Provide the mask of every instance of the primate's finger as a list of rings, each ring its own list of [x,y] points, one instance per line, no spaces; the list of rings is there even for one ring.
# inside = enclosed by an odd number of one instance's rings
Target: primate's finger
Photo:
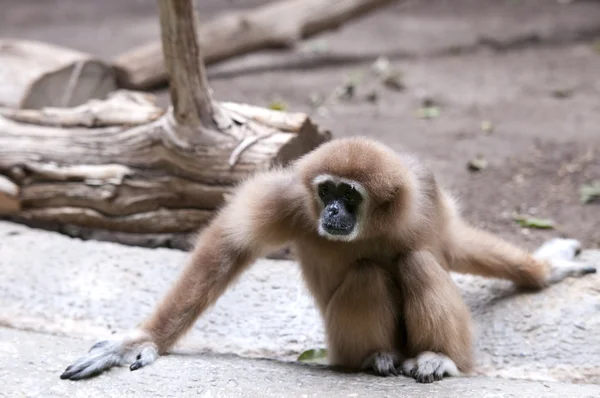
[[[65,371],[61,374],[60,379],[70,379],[74,375],[78,373],[83,369],[89,366],[96,360],[97,356],[91,357],[83,357],[74,362],[73,364],[67,367]]]
[[[94,358],[89,361],[85,363],[86,366],[80,369],[78,372],[69,374],[68,379],[73,380],[78,380],[95,376],[112,367],[119,364],[119,356],[114,354],[111,354],[100,357]]]
[[[583,275],[592,273],[596,273],[597,271],[596,267],[592,266],[588,266],[582,269],[582,273]]]
[[[130,365],[130,370],[133,371],[134,371],[144,366],[141,361],[137,360],[135,362]]]
[[[158,354],[156,350],[153,346],[148,346],[143,348],[136,358],[136,361],[130,365],[130,371],[134,371],[153,362],[158,358]]]
[[[96,352],[106,347],[107,343],[101,342],[94,345],[90,351],[97,351],[79,359],[65,369],[59,378],[64,379],[77,380],[94,376],[111,367],[120,364],[122,356],[118,353],[104,350],[99,352]]]
[[[90,348],[88,352],[91,352],[96,349],[102,348],[108,345],[109,343],[109,341],[108,340],[104,340],[96,343]]]

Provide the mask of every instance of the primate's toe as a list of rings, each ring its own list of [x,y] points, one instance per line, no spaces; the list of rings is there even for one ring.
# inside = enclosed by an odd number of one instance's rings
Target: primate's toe
[[[366,360],[364,366],[372,369],[375,374],[382,376],[397,376],[398,372],[396,368],[397,360],[397,356],[391,353],[380,352],[376,352]]]
[[[434,381],[434,377],[433,374],[419,374],[421,375],[417,375],[416,380],[417,382],[422,383],[431,383]]]
[[[538,248],[534,254],[534,257],[544,260],[554,259],[573,260],[581,251],[581,244],[578,240],[572,239],[555,238],[545,242]]]
[[[442,380],[445,375],[453,376],[457,376],[460,374],[455,364],[451,359],[444,355],[431,352],[422,352],[417,358],[406,360],[402,366],[404,374],[413,378],[420,383],[431,383],[434,381]]]

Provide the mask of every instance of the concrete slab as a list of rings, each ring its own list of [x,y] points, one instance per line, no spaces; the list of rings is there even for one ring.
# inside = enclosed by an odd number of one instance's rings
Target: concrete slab
[[[162,358],[150,366],[133,372],[126,368],[115,368],[93,379],[76,382],[60,380],[57,371],[63,363],[75,359],[88,347],[87,342],[76,339],[0,328],[0,376],[3,386],[0,390],[0,397],[182,397],[190,396],[209,397],[380,397],[408,396],[413,397],[461,397],[533,397],[596,397],[600,395],[600,386],[562,383],[509,380],[497,378],[477,377],[447,379],[437,383],[424,385],[405,377],[384,378],[363,374],[341,374],[322,367],[277,362],[269,360],[253,360],[230,356],[202,355],[170,355]]]
[[[312,94],[332,90],[359,65],[336,65],[335,60],[390,55],[406,74],[407,94],[381,91],[380,106],[350,102],[330,108],[330,118],[315,116],[320,123],[330,127],[333,119],[338,136],[369,133],[393,145],[402,143],[420,152],[465,199],[471,219],[515,239],[514,221],[501,218],[514,208],[536,208],[539,215],[551,215],[562,227],[561,232],[598,244],[596,207],[579,205],[578,186],[598,176],[595,159],[585,160],[598,144],[597,131],[598,57],[590,45],[600,26],[598,2],[580,1],[567,5],[540,0],[499,2],[433,0],[400,4],[306,42],[292,53],[257,53],[210,68],[211,84],[220,98],[264,105],[283,97],[291,109],[310,111],[307,100]],[[290,360],[304,349],[324,346],[322,324],[302,284],[295,263],[261,261],[203,317],[178,349],[194,355],[165,357],[138,374],[121,369],[82,384],[57,380],[65,365],[85,351],[95,337],[133,326],[145,317],[176,276],[185,260],[185,253],[166,250],[145,250],[95,242],[84,242],[0,222],[0,324],[29,332],[0,328],[0,396],[146,396],[150,395],[369,396],[403,395],[418,396],[599,396],[596,386],[576,386],[474,377],[418,388],[411,380],[339,375],[300,366],[209,354],[205,351]],[[477,371],[484,375],[600,384],[600,276],[568,281],[537,294],[515,295],[510,284],[478,278],[456,277],[478,325]],[[0,30],[7,36],[46,40],[110,57],[159,35],[155,3],[141,2],[64,0],[43,2],[0,0]],[[324,39],[329,49],[330,68],[270,71],[319,54],[301,53]],[[423,89],[444,103],[444,117],[427,122],[415,119],[416,93]],[[543,158],[535,159],[535,167],[513,168],[506,158],[530,158],[525,150],[538,141],[546,144]],[[464,161],[481,152],[491,163],[487,172],[476,176],[464,171]],[[206,17],[228,6],[230,2],[203,0],[200,13]],[[478,134],[481,117],[494,122],[494,135]],[[570,99],[553,99],[549,93],[554,89],[574,88]],[[553,177],[564,163],[579,165],[576,173]],[[518,238],[538,242],[547,232],[534,231]],[[490,41],[511,51],[485,52]],[[527,176],[523,188],[510,183],[512,176]],[[600,263],[600,251],[588,251],[586,259]],[[241,0],[235,6],[251,6],[266,0]]]
[[[93,339],[136,326],[150,311],[178,274],[186,259],[186,253],[174,250],[134,248],[105,242],[81,241],[50,232],[32,229],[12,223],[0,222],[0,301],[2,309],[0,325],[35,331],[86,338],[90,344]],[[591,275],[582,279],[570,279],[543,292],[530,294],[516,293],[510,283],[474,277],[455,275],[455,279],[472,310],[477,327],[477,374],[552,381],[573,381],[600,384],[600,321],[600,275]],[[198,321],[179,347],[196,353],[205,352],[234,354],[246,357],[294,360],[302,350],[325,346],[321,320],[302,282],[297,265],[293,262],[260,260]],[[585,261],[600,263],[600,251],[588,251],[583,254]],[[54,371],[61,369],[66,362],[58,364]]]

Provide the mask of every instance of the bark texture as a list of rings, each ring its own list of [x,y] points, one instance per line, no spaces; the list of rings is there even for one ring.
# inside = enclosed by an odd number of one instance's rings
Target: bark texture
[[[213,101],[207,83],[197,38],[195,18],[190,0],[171,1],[159,0],[161,31],[173,105],[166,112],[156,107],[151,96],[138,92],[116,91],[105,101],[93,100],[74,108],[0,109],[0,215],[25,222],[89,234],[122,236],[123,241],[159,237],[163,240],[192,233],[208,222],[233,187],[250,174],[277,165],[284,165],[331,138],[329,132],[319,130],[305,114],[275,111],[250,105]]]

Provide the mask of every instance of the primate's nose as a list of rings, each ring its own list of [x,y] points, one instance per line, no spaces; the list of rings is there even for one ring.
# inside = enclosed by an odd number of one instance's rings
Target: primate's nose
[[[337,215],[339,212],[339,208],[337,204],[331,204],[328,209],[328,213],[331,215]]]

